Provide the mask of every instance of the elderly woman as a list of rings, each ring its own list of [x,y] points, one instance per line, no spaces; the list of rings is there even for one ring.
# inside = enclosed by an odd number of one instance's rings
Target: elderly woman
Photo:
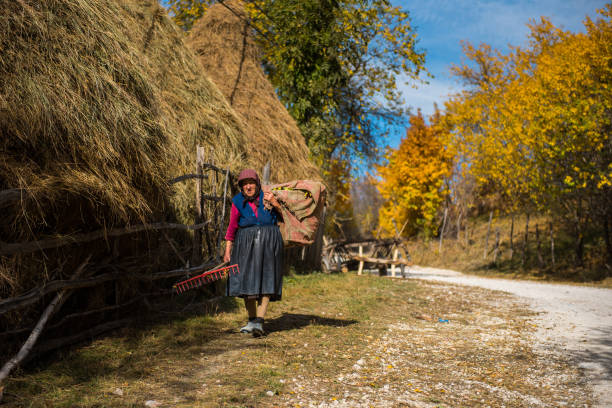
[[[239,175],[238,182],[241,192],[233,197],[229,225],[225,236],[226,244],[224,261],[239,265],[240,274],[229,276],[227,287],[227,296],[243,297],[248,315],[248,323],[240,329],[240,333],[251,333],[255,338],[264,334],[263,325],[268,302],[280,300],[282,292],[282,269],[283,241],[277,222],[280,215],[280,205],[271,192],[263,193],[258,175],[253,169],[245,169]],[[264,199],[274,207],[268,211],[264,206]]]

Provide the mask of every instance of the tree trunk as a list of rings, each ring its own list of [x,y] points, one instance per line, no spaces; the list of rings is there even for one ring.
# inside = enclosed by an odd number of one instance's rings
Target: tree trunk
[[[513,259],[514,250],[513,245],[513,235],[515,216],[513,212],[511,220],[511,225],[509,241],[510,247],[510,259]]]

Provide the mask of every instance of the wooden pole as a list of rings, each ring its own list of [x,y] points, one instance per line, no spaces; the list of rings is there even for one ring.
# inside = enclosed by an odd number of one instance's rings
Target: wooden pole
[[[64,289],[58,293],[45,310],[28,338],[23,345],[16,356],[15,356],[4,365],[0,371],[0,401],[1,401],[4,388],[3,383],[15,366],[19,365],[28,355],[36,343],[48,320],[63,304],[72,291]],[[70,280],[75,280],[81,276],[91,256],[91,254],[77,269]]]
[[[488,251],[488,244],[491,226],[493,214],[493,211],[490,211],[490,213],[485,240],[484,250],[483,255],[483,259],[486,259]]]
[[[226,171],[224,183],[224,188],[222,208],[220,222],[219,233],[218,237],[217,256],[220,257],[222,244],[223,240],[223,232],[225,224],[224,224],[226,208],[226,203],[227,193],[229,178],[229,166]]]
[[[444,211],[443,224],[440,232],[439,247],[439,253],[443,252],[442,251],[442,247],[444,231],[445,229],[448,211],[448,207],[446,207]]]
[[[398,249],[396,245],[395,248],[393,252],[393,261],[397,261],[398,257]],[[391,276],[394,277],[395,277],[396,264],[394,262],[391,267]]]
[[[357,275],[362,275],[363,265],[364,267],[364,262],[362,261],[359,262],[358,271]],[[361,245],[359,245],[359,256],[362,257],[363,255],[363,246]]]
[[[265,165],[263,169],[262,176],[262,184],[266,185],[270,184],[270,183],[271,164],[269,160]]]
[[[510,247],[510,260],[511,258],[512,260],[514,251],[513,246],[513,233],[514,227],[515,215],[513,212],[511,219],[511,225],[509,241]]]
[[[201,229],[194,230],[192,249],[192,260],[191,264],[197,265],[197,264],[201,263],[202,249],[202,233]],[[195,224],[198,224],[202,222],[202,178],[196,178],[195,199]],[[196,174],[200,177],[203,173],[203,169],[202,165],[204,162],[204,148],[201,146],[197,146],[196,153]]]

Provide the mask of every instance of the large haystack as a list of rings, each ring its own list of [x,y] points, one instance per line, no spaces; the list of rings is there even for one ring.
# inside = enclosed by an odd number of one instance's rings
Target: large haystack
[[[193,183],[177,184],[170,189],[167,180],[194,170],[196,144],[213,148],[216,164],[233,164],[238,170],[246,141],[239,120],[223,96],[202,72],[193,54],[183,43],[184,34],[171,22],[157,0],[0,0],[0,246],[122,226],[135,223],[178,220],[192,224]],[[111,240],[25,254],[0,256],[0,298],[15,296],[52,279],[66,279],[89,254],[94,254],[89,263],[104,272],[101,260],[110,265],[122,257],[132,257],[134,264],[142,269],[157,252],[129,253],[142,239],[133,237],[126,240],[135,244],[113,245]],[[125,270],[126,276],[138,269]],[[31,307],[44,306],[44,301]]]
[[[212,6],[192,29],[186,42],[196,53],[200,62],[211,79],[226,97],[234,109],[243,118],[247,140],[247,149],[246,164],[255,168],[261,168],[267,161],[271,161],[271,182],[280,182],[305,178],[321,180],[318,169],[308,160],[309,152],[304,140],[296,124],[279,100],[261,67],[260,53],[253,39],[241,1],[226,1]]]

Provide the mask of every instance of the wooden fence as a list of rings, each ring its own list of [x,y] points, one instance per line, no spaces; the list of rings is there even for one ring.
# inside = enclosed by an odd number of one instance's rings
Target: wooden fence
[[[29,242],[13,243],[0,243],[0,256],[11,256],[31,253],[73,245],[100,242],[108,242],[109,238],[154,231],[159,233],[183,264],[173,270],[145,273],[126,273],[120,270],[98,273],[103,268],[90,262],[92,255],[86,256],[68,279],[50,280],[39,286],[17,296],[0,300],[0,316],[17,311],[44,301],[54,294],[33,326],[15,327],[0,334],[1,343],[8,345],[29,333],[16,355],[6,362],[0,371],[0,400],[2,393],[2,384],[14,367],[44,352],[76,342],[125,325],[131,320],[124,315],[78,332],[72,332],[67,336],[52,338],[41,344],[37,344],[44,330],[61,329],[66,323],[84,319],[97,314],[122,310],[143,301],[148,306],[147,298],[171,293],[169,279],[188,276],[211,268],[219,261],[227,205],[231,204],[230,196],[235,177],[227,168],[220,168],[213,162],[207,162],[204,149],[197,147],[195,173],[183,175],[168,181],[172,184],[195,180],[195,221],[192,225],[164,222],[158,222],[90,232]],[[98,287],[115,281],[115,296],[117,300],[114,304],[62,316],[58,321],[48,324],[61,308],[68,298],[80,289]],[[158,285],[156,289],[133,296],[126,302],[120,304],[117,283],[126,280],[130,282],[153,282],[166,280],[166,284]],[[194,232],[189,260],[167,234],[167,230]],[[1,205],[5,206],[12,200],[21,198],[22,191],[13,189],[0,192]],[[205,179],[210,181],[213,190],[204,194],[202,186]],[[113,270],[112,265],[105,265],[108,269]]]

